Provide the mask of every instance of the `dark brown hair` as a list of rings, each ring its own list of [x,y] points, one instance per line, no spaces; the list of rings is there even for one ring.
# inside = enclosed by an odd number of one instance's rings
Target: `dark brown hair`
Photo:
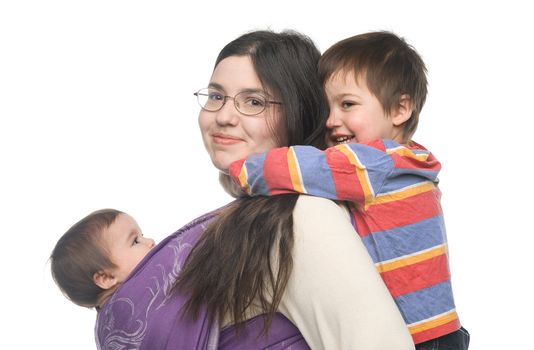
[[[92,213],[85,217],[75,224],[59,239],[51,255],[51,271],[54,280],[66,297],[78,305],[90,308],[98,305],[99,298],[105,290],[96,285],[93,279],[94,274],[105,269],[116,267],[110,259],[109,255],[101,241],[102,232],[109,227],[122,212],[112,209],[103,209]]]
[[[180,290],[189,294],[190,298],[185,307],[185,314],[194,318],[202,307],[206,306],[209,318],[213,321],[217,316],[220,321],[228,315],[236,325],[246,318],[246,310],[253,302],[258,303],[264,313],[268,314],[264,331],[268,328],[287,284],[292,268],[293,226],[292,213],[299,195],[291,194],[282,196],[241,198],[224,208],[207,229],[191,253],[178,280],[177,286]],[[278,139],[281,145],[310,144],[324,149],[324,135],[327,113],[326,101],[317,74],[317,68],[320,52],[309,38],[296,32],[284,32],[256,31],[244,35],[229,43],[220,53],[215,66],[226,57],[249,55],[262,85],[282,101],[281,117],[275,130],[283,133]],[[278,261],[273,261],[272,256],[277,256]]]
[[[420,55],[402,38],[390,32],[382,31],[362,34],[351,37],[338,42],[328,49],[320,59],[319,68],[319,75],[323,84],[337,74],[354,74],[355,79],[364,79],[370,91],[377,97],[387,115],[399,104],[401,95],[405,94],[409,95],[413,106],[412,116],[403,124],[403,133],[404,141],[408,141],[416,131],[420,113],[426,100],[427,88],[426,67]]]

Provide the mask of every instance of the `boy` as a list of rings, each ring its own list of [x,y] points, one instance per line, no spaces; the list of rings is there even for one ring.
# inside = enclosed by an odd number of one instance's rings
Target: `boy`
[[[437,186],[440,164],[428,150],[410,140],[417,127],[419,114],[425,101],[427,89],[426,68],[420,56],[404,40],[389,32],[376,32],[355,36],[337,43],[325,52],[319,63],[319,73],[324,85],[331,112],[326,123],[329,130],[328,142],[331,147],[324,151],[307,146],[297,146],[272,150],[232,164],[230,174],[249,195],[270,195],[295,192],[352,202],[353,222],[385,283],[395,300],[406,322],[418,349],[425,349],[429,346],[451,349],[467,349],[470,336],[460,325],[455,309],[450,281],[444,225],[439,199],[440,193]]]
[[[51,255],[51,269],[53,278],[65,296],[78,305],[90,308],[95,307],[101,307],[106,301],[146,255],[155,244],[154,240],[143,237],[141,230],[136,222],[131,216],[113,209],[105,209],[91,213],[73,226],[63,235],[57,243]]]

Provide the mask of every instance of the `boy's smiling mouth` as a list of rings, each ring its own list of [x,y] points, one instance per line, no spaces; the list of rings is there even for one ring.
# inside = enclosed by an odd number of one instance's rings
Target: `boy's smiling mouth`
[[[337,145],[338,144],[356,143],[355,136],[353,135],[332,135],[330,138],[333,144]]]

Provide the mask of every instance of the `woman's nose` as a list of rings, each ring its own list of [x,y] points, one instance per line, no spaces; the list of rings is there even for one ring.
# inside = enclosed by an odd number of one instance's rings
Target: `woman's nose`
[[[219,111],[215,112],[216,114],[216,122],[220,125],[230,125],[234,126],[238,124],[240,116],[239,117],[239,112],[236,108],[233,99],[227,99],[226,102]]]

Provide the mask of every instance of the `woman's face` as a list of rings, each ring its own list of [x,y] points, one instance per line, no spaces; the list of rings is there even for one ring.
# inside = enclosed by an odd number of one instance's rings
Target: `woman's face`
[[[215,112],[201,110],[199,116],[199,124],[205,146],[215,167],[222,171],[226,172],[232,162],[246,157],[255,153],[261,153],[278,146],[272,134],[272,130],[269,125],[275,126],[280,114],[280,108],[276,105],[268,104],[266,109],[260,114],[252,116],[243,115],[235,108],[234,101],[230,98],[220,110]],[[224,95],[232,97],[241,92],[257,90],[264,91],[249,56],[231,56],[222,60],[216,67],[211,78],[209,87],[218,88]]]

